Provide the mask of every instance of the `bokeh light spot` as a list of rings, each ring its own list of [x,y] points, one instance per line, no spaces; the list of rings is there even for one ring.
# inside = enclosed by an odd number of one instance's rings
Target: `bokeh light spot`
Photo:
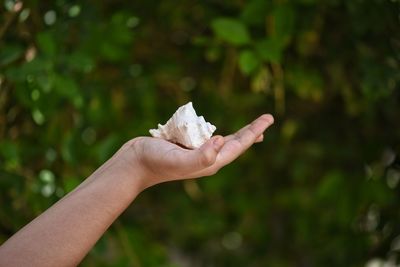
[[[38,89],[34,89],[31,93],[31,97],[33,101],[37,101],[40,97],[40,93]]]
[[[43,114],[40,110],[36,109],[35,108],[32,112],[32,117],[36,124],[41,125],[44,123],[45,119],[44,115]]]
[[[242,242],[242,237],[240,233],[236,232],[230,232],[226,234],[223,236],[221,244],[222,242],[223,247],[229,250],[233,250],[237,249],[241,246]]]
[[[55,177],[52,171],[45,169],[44,169],[39,173],[39,177],[42,182],[47,183],[54,183]]]
[[[53,25],[56,21],[57,19],[57,15],[55,11],[54,10],[51,10],[47,11],[44,15],[44,20],[45,24],[51,26],[49,25]]]
[[[81,136],[82,140],[86,145],[90,145],[94,143],[96,140],[96,132],[93,128],[89,127],[83,131]]]
[[[19,21],[22,22],[23,22],[29,17],[30,13],[30,9],[28,8],[26,8],[22,10],[19,16]]]
[[[68,15],[71,17],[75,17],[79,15],[81,11],[81,7],[78,5],[73,5],[68,11]]]
[[[133,17],[128,18],[126,23],[127,27],[132,28],[137,27],[140,21],[141,20],[137,17],[135,16],[131,16]]]

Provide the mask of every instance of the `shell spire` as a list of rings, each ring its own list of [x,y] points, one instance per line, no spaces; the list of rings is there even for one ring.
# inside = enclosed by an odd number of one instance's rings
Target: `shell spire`
[[[204,116],[197,116],[196,112],[193,107],[192,102],[190,102],[178,108],[171,118],[167,121],[165,125],[158,124],[158,128],[149,130],[150,133],[153,137],[162,138],[169,141],[180,144],[188,148],[194,149],[198,148],[208,140],[209,140],[216,129],[216,127],[210,123],[205,121]]]

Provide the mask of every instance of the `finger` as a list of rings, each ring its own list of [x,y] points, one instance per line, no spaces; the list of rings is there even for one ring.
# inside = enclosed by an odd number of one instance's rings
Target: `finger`
[[[180,163],[184,166],[179,166],[183,173],[193,172],[201,170],[210,166],[215,163],[217,156],[224,144],[224,138],[221,136],[214,136],[199,148],[194,150],[186,150],[185,153],[179,153],[179,155],[174,155],[176,162]]]
[[[258,136],[255,142],[255,143],[259,143],[263,141],[264,137],[264,135],[262,134],[259,136]]]
[[[236,133],[232,134],[231,134],[224,137],[225,138],[225,142],[228,142],[232,140],[236,139]],[[240,129],[239,131],[243,131],[247,130],[250,126],[250,124],[249,124],[245,126]]]
[[[230,135],[225,137],[225,142],[227,142],[236,138],[234,134]],[[258,143],[263,141],[264,137],[264,135],[262,134],[260,135],[256,138],[255,143]],[[249,126],[246,126],[247,129],[250,125],[247,125]]]
[[[274,121],[271,115],[264,114],[255,120],[249,125],[244,127],[236,133],[234,134],[234,138],[226,142],[224,146],[221,150],[218,156],[217,160],[219,165],[223,166],[230,163],[239,156],[251,146],[257,139]]]
[[[212,175],[221,168],[234,160],[238,157],[254,143],[258,140],[263,139],[263,133],[274,121],[272,115],[262,115],[257,119],[250,124],[244,127],[236,133],[225,137],[225,143],[218,154],[215,162],[216,163],[202,171],[193,174],[192,177],[197,177],[207,175]]]
[[[254,143],[257,139],[266,129],[266,128],[270,126],[274,121],[272,116],[268,114],[264,114],[258,118],[249,125],[248,126],[243,128],[236,133],[234,134],[235,140],[237,140],[241,145],[243,150],[245,150]]]
[[[251,123],[241,128],[240,130],[233,134],[229,135],[225,137],[225,142],[227,142],[234,139],[237,139],[242,136],[249,132],[249,130],[255,134],[253,135],[257,135],[257,139],[258,138],[262,139],[259,137],[266,128],[265,128],[260,131],[258,130],[260,130],[257,125],[257,123],[263,123],[267,123],[266,127],[270,126],[274,121],[272,115],[268,114],[264,114],[258,118]]]

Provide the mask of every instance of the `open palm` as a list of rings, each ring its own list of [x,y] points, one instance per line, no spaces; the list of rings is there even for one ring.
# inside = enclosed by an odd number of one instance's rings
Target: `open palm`
[[[220,136],[214,136],[199,148],[194,150],[186,149],[172,143],[159,138],[145,137],[136,138],[134,146],[136,155],[141,165],[145,168],[148,175],[146,185],[149,186],[166,181],[214,175],[217,171],[234,160],[256,142],[261,142],[263,139],[263,133],[274,121],[272,115],[264,114],[235,133],[224,137]]]

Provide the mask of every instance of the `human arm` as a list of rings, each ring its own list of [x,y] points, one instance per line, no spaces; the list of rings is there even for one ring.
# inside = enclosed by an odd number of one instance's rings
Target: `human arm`
[[[23,228],[3,244],[0,248],[0,266],[75,266],[79,263],[116,218],[124,211],[140,192],[151,186],[162,182],[213,175],[221,168],[231,162],[251,146],[255,142],[263,140],[263,132],[274,122],[271,115],[263,115],[234,134],[225,137],[215,136],[198,149],[189,150],[161,139],[146,137],[141,137],[130,140],[111,158],[98,169],[79,186]]]

